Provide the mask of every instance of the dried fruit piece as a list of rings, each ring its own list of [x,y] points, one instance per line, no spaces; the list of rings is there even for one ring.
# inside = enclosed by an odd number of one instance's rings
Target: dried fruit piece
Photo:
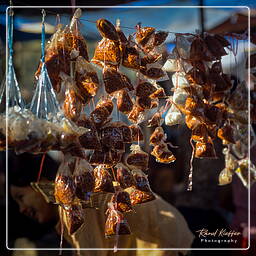
[[[156,127],[154,131],[150,137],[150,144],[156,146],[154,145],[162,144],[160,143],[166,140],[166,134],[165,136],[164,131],[162,127]]]
[[[228,144],[230,143],[235,144],[236,142],[234,138],[234,134],[232,126],[231,126],[227,124],[225,124],[222,128],[218,129],[217,135],[223,142],[223,144]]]
[[[196,144],[195,151],[195,157],[198,158],[216,158],[216,153],[212,141],[209,141],[205,143],[201,142],[197,142]]]
[[[69,205],[73,203],[75,196],[75,185],[73,181],[69,167],[67,164],[68,163],[62,163],[59,168],[55,181],[54,194],[57,203],[58,203],[66,205]]]
[[[125,46],[123,52],[122,65],[128,68],[135,69],[139,69],[140,67],[140,62],[141,64],[139,52],[137,51],[135,47],[127,46]]]
[[[141,126],[139,126],[135,124],[129,126],[131,131],[132,142],[134,142],[143,141],[144,139],[143,133],[140,127]]]
[[[131,153],[127,156],[126,161],[127,165],[132,169],[136,168],[140,168],[142,170],[147,170],[148,168],[149,155],[141,149],[139,145],[132,144],[130,148],[131,148]]]
[[[143,45],[141,46],[145,46],[149,40],[151,36],[155,31],[155,28],[151,27],[142,27],[144,28],[138,27],[138,29],[136,33],[136,39],[137,43]]]
[[[78,163],[76,165],[74,173],[74,183],[76,187],[76,192],[75,192],[78,199],[85,200],[85,201],[89,199],[90,193],[91,192],[93,191],[95,184],[95,179],[93,173],[93,169],[86,160],[82,159],[77,159]]]
[[[152,118],[148,120],[147,125],[149,127],[156,127],[161,126],[161,125],[163,121],[161,112],[156,112],[152,117]]]
[[[65,216],[66,224],[65,222],[69,235],[70,235],[74,234],[83,224],[84,223],[83,214],[84,216],[82,208],[80,205],[66,205],[64,206],[63,207]]]
[[[121,163],[119,163],[115,166],[116,172],[116,176],[117,180],[120,184],[120,186],[124,189],[135,185],[135,180],[131,172],[126,166]]]
[[[90,98],[96,95],[97,92],[99,87],[99,81],[96,70],[93,67],[90,63],[80,56],[76,59],[75,71],[76,69],[75,78],[76,84],[82,96],[86,99],[86,98]]]
[[[99,102],[94,110],[90,115],[91,120],[93,121],[96,127],[96,128],[100,128],[109,120],[109,116],[110,116],[113,109],[113,104],[111,100],[109,99],[105,99],[100,101]]]
[[[164,31],[157,31],[154,35],[154,40],[153,44],[154,46],[158,46],[162,44],[166,39],[168,35],[168,33]]]
[[[141,73],[145,76],[151,79],[158,79],[164,76],[165,76],[165,75],[164,71],[160,68],[154,67],[148,68],[148,69],[144,67],[141,67],[140,70]]]
[[[139,97],[144,97],[149,96],[157,90],[157,88],[152,84],[148,82],[140,82],[137,86],[135,90],[135,95]]]
[[[156,157],[156,161],[158,162],[167,164],[175,161],[176,159],[176,158],[173,154],[168,148],[167,144],[162,142],[161,144],[155,145],[151,154],[152,155]]]
[[[200,124],[198,125],[192,130],[192,134],[191,137],[194,141],[199,142],[204,142],[204,143],[208,142],[208,133],[207,128],[204,124]]]
[[[82,119],[78,121],[78,125],[86,128],[90,129],[90,130],[79,137],[79,142],[83,148],[88,149],[92,149],[97,150],[101,149],[101,145],[97,132],[94,122],[90,119],[86,117],[83,117]]]
[[[78,120],[82,108],[82,104],[77,96],[75,92],[72,88],[68,88],[65,93],[65,99],[63,105],[64,112],[66,117],[67,117],[74,122]]]
[[[108,205],[110,205],[107,211],[107,219],[105,225],[105,236],[108,237],[116,235],[128,235],[131,233],[130,228],[127,221],[122,213],[114,209],[114,207],[110,204]]]
[[[134,106],[133,104],[133,108],[128,115],[128,119],[132,122],[134,123],[138,123],[142,121],[144,117],[143,113],[143,109],[139,106],[135,104]]]
[[[146,96],[144,97],[138,97],[137,96],[136,101],[137,107],[138,105],[141,109],[145,110],[146,109],[151,109],[152,107],[152,99],[150,97]]]
[[[129,79],[123,74],[115,69],[110,67],[107,67],[103,69],[103,78],[105,89],[108,94],[111,94],[124,88],[129,88],[132,86],[129,82]]]
[[[113,203],[113,208],[114,206],[115,210],[122,212],[129,212],[133,210],[129,194],[128,192],[124,191],[119,188],[112,197],[110,202]]]
[[[99,31],[102,36],[103,37],[107,38],[113,41],[117,42],[119,41],[119,37],[115,27],[112,23],[105,19],[98,19],[96,23],[97,27]]]
[[[127,91],[124,89],[122,90],[120,90],[117,95],[117,107],[119,111],[125,114],[127,114],[131,111],[133,107],[133,103],[131,98]]]
[[[104,38],[97,44],[97,45],[95,49],[94,56],[91,61],[96,64],[102,66],[100,67],[104,67],[104,65],[112,65],[117,66],[120,64],[121,58],[121,54],[120,49],[118,44],[108,39]]]
[[[93,171],[95,179],[95,183],[94,192],[109,192],[113,193],[115,192],[114,189],[112,181],[113,181],[112,177],[107,168],[102,165],[98,165],[100,166],[95,167],[94,171]]]

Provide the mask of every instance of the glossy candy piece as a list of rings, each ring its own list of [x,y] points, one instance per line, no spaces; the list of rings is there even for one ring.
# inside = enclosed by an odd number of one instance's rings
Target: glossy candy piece
[[[201,142],[197,142],[195,148],[195,157],[198,158],[216,158],[216,154],[213,143],[210,141],[209,141],[205,143]]]

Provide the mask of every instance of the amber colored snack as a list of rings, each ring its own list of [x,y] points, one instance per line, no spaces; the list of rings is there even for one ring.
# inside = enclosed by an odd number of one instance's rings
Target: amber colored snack
[[[115,27],[112,23],[105,19],[98,19],[96,23],[97,27],[99,31],[102,36],[103,37],[107,38],[113,41],[117,42],[119,41],[119,37]]]

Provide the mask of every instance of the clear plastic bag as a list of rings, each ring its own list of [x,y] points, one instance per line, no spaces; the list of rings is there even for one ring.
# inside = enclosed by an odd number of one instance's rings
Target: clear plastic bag
[[[91,192],[92,192],[95,186],[95,178],[93,174],[93,169],[92,167],[86,160],[77,158],[76,163],[75,169],[73,175],[74,182],[76,187],[76,192],[75,190],[76,197],[80,199],[85,201],[89,200]]]
[[[139,145],[132,144],[130,147],[131,151],[127,157],[126,160],[126,162],[130,169],[134,169],[139,168],[143,170],[147,170],[148,168],[149,155],[141,149]]]

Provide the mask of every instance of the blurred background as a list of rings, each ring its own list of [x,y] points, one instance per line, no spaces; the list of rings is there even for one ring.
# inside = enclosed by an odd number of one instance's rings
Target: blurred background
[[[231,228],[242,232],[247,219],[247,190],[236,177],[232,184],[224,186],[218,186],[218,176],[224,165],[221,141],[215,143],[218,160],[194,160],[193,192],[186,192],[191,150],[189,142],[190,132],[184,125],[170,127],[164,126],[169,141],[173,144],[179,146],[173,150],[177,159],[174,163],[166,165],[158,164],[151,158],[149,178],[152,189],[167,201],[175,206],[181,211],[195,235],[197,230],[204,228],[215,230],[219,228]],[[124,0],[106,0],[102,1],[84,0],[78,0],[74,2],[78,6],[98,6],[101,7],[82,8],[83,12],[81,19],[80,29],[88,44],[90,58],[92,58],[95,46],[101,37],[97,31],[94,21],[100,18],[106,18],[115,24],[118,18],[126,35],[134,33],[136,24],[141,21],[142,26],[152,26],[157,29],[177,33],[194,33],[199,30],[211,33],[234,33],[246,35],[248,30],[248,19],[250,19],[251,40],[255,43],[256,33],[256,4],[254,0],[235,1],[207,0],[157,0],[134,1]],[[30,101],[35,85],[34,74],[37,69],[41,52],[40,46],[41,30],[41,8],[25,8],[31,6],[57,6],[59,1],[52,1],[12,0],[14,6],[24,6],[14,10],[14,57],[16,74],[25,100]],[[42,227],[19,213],[17,205],[10,198],[9,205],[9,247],[48,247],[49,243],[54,247],[59,247],[59,237],[51,225]],[[4,161],[5,155],[1,155],[0,176],[0,209],[1,221],[0,238],[2,255],[34,255],[57,255],[58,252],[31,251],[27,252],[17,251],[6,251],[5,246],[5,166]],[[248,55],[248,40],[239,40],[237,58],[230,54],[223,58],[222,62],[225,72],[235,76],[238,81],[248,80],[244,66]],[[72,16],[72,8],[46,8],[46,31],[48,39],[54,33],[57,20],[55,14],[60,14],[60,23],[68,24]],[[4,79],[5,67],[6,18],[5,13],[9,1],[1,1],[0,14],[0,82]],[[255,235],[251,234],[254,240],[249,251],[193,251],[190,255],[256,255],[255,248]],[[170,33],[162,50],[166,57],[171,52],[174,46],[174,34]],[[252,188],[251,224],[256,227],[255,188],[255,184]],[[192,247],[231,247],[232,245],[214,243],[210,244],[202,244],[197,238]],[[160,82],[170,95],[171,81]],[[64,6],[70,6],[72,2],[64,0],[60,2]],[[241,247],[244,238],[235,247]],[[152,6],[152,8],[142,8],[138,6]],[[251,44],[251,49],[255,52],[255,45]],[[245,216],[236,221],[239,214]],[[203,6],[207,8],[197,8],[192,6]],[[150,147],[144,144],[145,151]],[[72,255],[70,251],[63,255]],[[111,8],[105,8],[99,6],[108,6]],[[237,193],[242,197],[237,199]],[[129,76],[133,77],[132,71]],[[208,9],[207,6],[214,6]],[[172,73],[168,73],[170,78]]]

